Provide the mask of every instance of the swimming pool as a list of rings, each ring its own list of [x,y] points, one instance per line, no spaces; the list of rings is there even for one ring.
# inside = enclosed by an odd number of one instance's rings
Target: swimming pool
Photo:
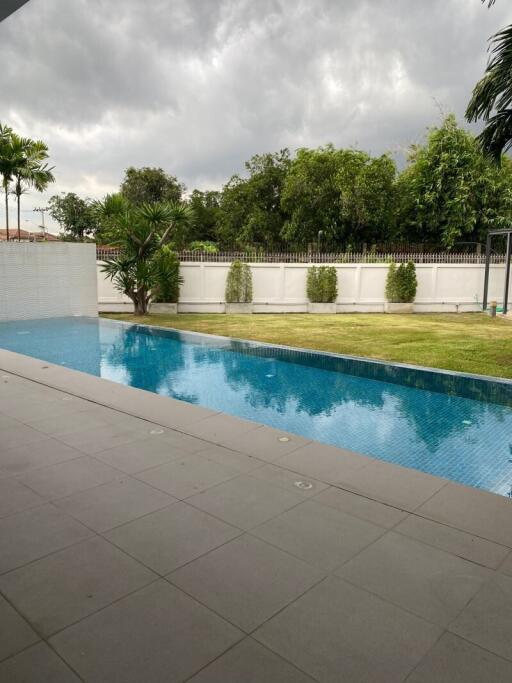
[[[368,455],[504,495],[510,495],[512,483],[512,382],[423,369],[198,334],[92,318],[60,318],[0,323],[0,347],[118,382],[224,412]]]

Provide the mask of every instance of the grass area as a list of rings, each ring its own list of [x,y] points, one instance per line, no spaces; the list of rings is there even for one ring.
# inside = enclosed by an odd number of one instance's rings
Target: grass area
[[[499,318],[493,319],[483,314],[424,314],[418,315],[346,314],[333,315],[291,314],[274,315],[270,314],[235,315],[209,314],[192,314],[136,316],[128,314],[106,314],[109,318],[253,340],[421,365],[466,372],[512,378],[512,323]]]

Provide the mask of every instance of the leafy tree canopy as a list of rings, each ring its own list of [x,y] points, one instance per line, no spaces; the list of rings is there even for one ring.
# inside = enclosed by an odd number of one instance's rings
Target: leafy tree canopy
[[[168,174],[161,168],[144,167],[140,168],[130,167],[126,169],[124,178],[121,185],[120,192],[129,202],[136,206],[139,206],[145,203],[168,202],[179,202],[186,187],[179,182],[176,177]]]
[[[50,198],[48,202],[49,215],[57,222],[69,238],[80,241],[87,237],[94,236],[98,228],[98,218],[90,199],[83,199],[74,193],[70,192],[62,195],[55,195]]]

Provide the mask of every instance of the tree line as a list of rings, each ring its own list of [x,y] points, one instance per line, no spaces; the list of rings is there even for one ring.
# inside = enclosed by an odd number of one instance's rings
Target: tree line
[[[424,143],[409,148],[406,168],[400,171],[390,154],[375,156],[357,149],[340,149],[330,144],[313,149],[300,148],[293,155],[288,149],[253,156],[245,165],[245,173],[233,175],[221,190],[193,190],[187,197],[184,185],[174,176],[159,168],[128,168],[116,197],[136,207],[164,202],[181,203],[190,208],[192,218],[184,228],[171,236],[174,249],[301,250],[309,248],[321,250],[357,250],[362,246],[389,243],[421,243],[449,249],[465,244],[484,242],[488,230],[509,226],[512,219],[512,161],[505,155],[496,163],[483,152],[475,136],[458,125],[454,116],[449,114],[439,126],[430,129]],[[98,203],[69,194],[50,198],[50,213],[71,239],[94,237],[98,243],[109,244],[116,240],[104,215],[96,210]]]

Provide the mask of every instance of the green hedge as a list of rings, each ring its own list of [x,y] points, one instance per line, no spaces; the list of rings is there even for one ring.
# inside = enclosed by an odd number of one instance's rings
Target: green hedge
[[[238,261],[234,261],[231,265],[228,274],[226,284],[225,298],[227,303],[251,303],[253,294],[252,289],[252,275],[251,270],[248,264]]]
[[[333,303],[336,301],[338,292],[337,279],[337,272],[335,267],[331,266],[313,266],[308,269],[307,278],[307,295],[310,302],[315,303]]]
[[[415,264],[412,262],[397,264],[392,262],[389,267],[387,276],[385,294],[388,302],[397,303],[412,303],[415,299],[417,288],[417,280],[415,268]]]
[[[154,257],[153,262],[154,273],[156,284],[153,291],[152,300],[161,303],[177,303],[179,298],[180,287],[183,283],[183,279],[179,272],[180,264],[178,257],[172,249],[166,244],[157,253]]]

